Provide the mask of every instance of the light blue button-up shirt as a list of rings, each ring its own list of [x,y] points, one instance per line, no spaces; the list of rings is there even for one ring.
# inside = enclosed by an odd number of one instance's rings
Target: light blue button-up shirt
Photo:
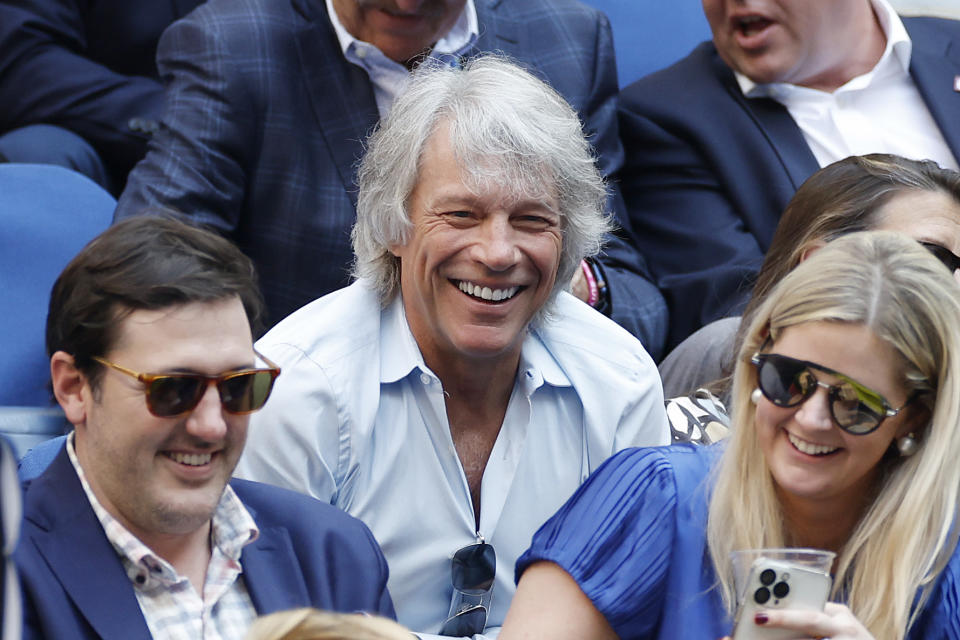
[[[330,20],[334,28],[341,48],[347,61],[365,70],[373,87],[379,114],[381,118],[385,117],[393,101],[406,86],[409,80],[409,71],[405,66],[387,57],[374,45],[358,39],[348,32],[341,22],[333,6],[333,0],[325,0]],[[446,64],[459,64],[459,57],[471,49],[478,36],[478,20],[473,0],[466,0],[465,6],[457,20],[448,32],[435,43],[428,57]]]
[[[256,344],[258,349],[283,368],[269,403],[251,419],[245,453],[237,469],[240,476],[291,488],[332,503],[367,523],[379,542],[390,565],[389,587],[400,621],[416,632],[435,633],[446,618],[452,594],[450,559],[456,550],[475,541],[477,532],[468,484],[453,443],[446,414],[442,384],[425,363],[408,326],[400,297],[382,309],[375,293],[361,282],[315,301],[284,320]],[[557,319],[529,331],[523,343],[519,368],[504,420],[482,477],[479,532],[497,552],[497,572],[487,634],[495,637],[514,592],[513,567],[538,527],[563,504],[589,473],[614,452],[627,446],[668,444],[669,434],[657,370],[639,342],[623,329],[566,293],[557,300]]]

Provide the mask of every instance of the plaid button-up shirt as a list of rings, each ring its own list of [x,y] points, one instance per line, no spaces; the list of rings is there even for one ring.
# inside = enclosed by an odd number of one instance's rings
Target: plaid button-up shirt
[[[105,510],[91,490],[76,456],[72,432],[67,441],[67,451],[89,501],[109,540],[117,552],[134,588],[138,602],[152,636],[166,640],[216,640],[242,638],[257,614],[241,575],[242,569],[239,560],[243,547],[255,540],[260,535],[256,524],[230,486],[226,487],[213,515],[211,530],[211,554],[202,594],[198,594],[187,577],[179,575],[172,565],[157,555]]]

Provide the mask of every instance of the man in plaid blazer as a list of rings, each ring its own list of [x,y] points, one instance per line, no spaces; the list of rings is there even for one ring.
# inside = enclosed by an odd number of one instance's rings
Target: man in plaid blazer
[[[427,55],[451,64],[480,52],[500,51],[523,63],[550,82],[580,113],[605,175],[612,175],[623,163],[615,116],[617,83],[610,28],[605,15],[574,0],[363,0],[210,0],[165,32],[158,48],[158,67],[167,87],[166,113],[144,160],[136,167],[119,202],[116,218],[125,218],[156,206],[185,213],[230,235],[257,264],[273,324],[312,299],[348,284],[352,254],[348,235],[355,219],[355,166],[367,137],[403,83],[389,67],[411,66]],[[615,238],[605,263],[613,318],[639,337],[656,358],[666,335],[665,302],[647,278],[643,257]],[[613,191],[610,208],[619,216],[622,206],[618,191]]]

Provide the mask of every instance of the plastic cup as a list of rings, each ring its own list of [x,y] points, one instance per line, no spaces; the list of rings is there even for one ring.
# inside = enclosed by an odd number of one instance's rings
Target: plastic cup
[[[747,588],[752,567],[759,558],[766,558],[779,561],[822,573],[829,576],[836,553],[829,551],[805,548],[766,548],[762,549],[736,550],[730,553],[733,566],[735,587],[738,605],[742,602]]]

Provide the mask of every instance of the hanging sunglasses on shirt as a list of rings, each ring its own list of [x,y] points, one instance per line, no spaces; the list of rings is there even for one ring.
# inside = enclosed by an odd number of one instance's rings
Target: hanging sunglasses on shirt
[[[148,410],[157,417],[175,417],[193,410],[199,403],[210,384],[216,384],[223,409],[230,414],[249,414],[263,407],[270,395],[274,381],[281,371],[277,365],[262,355],[255,354],[268,364],[270,368],[254,368],[227,372],[217,375],[182,373],[156,374],[140,373],[99,357],[92,357],[95,361],[134,378],[143,383]]]
[[[842,430],[854,435],[864,435],[876,430],[886,418],[895,416],[911,401],[912,397],[899,408],[893,409],[882,395],[838,372],[814,363],[777,354],[757,353],[750,359],[757,369],[757,384],[762,394],[774,405],[786,408],[798,406],[812,396],[819,386],[828,391],[830,410],[833,420]],[[839,384],[829,385],[816,379],[813,371],[819,371],[840,379]]]
[[[444,636],[463,637],[482,633],[486,624],[488,612],[492,602],[492,592],[496,569],[496,554],[492,545],[485,543],[481,537],[479,542],[461,548],[454,554],[451,565],[451,579],[454,591],[448,616],[439,633]]]

